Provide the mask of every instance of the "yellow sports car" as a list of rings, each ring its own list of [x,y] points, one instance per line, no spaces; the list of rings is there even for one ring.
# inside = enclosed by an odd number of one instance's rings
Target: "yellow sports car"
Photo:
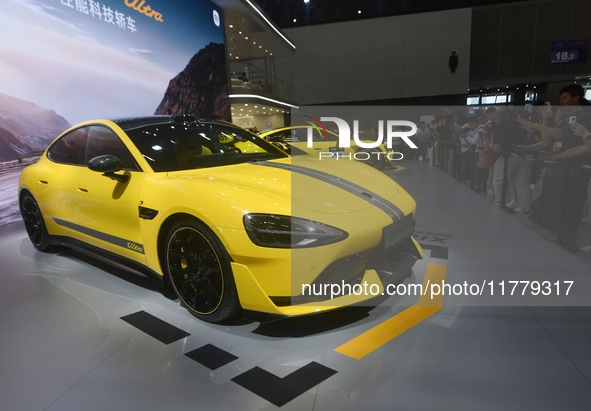
[[[52,143],[38,162],[23,169],[19,192],[20,208],[27,232],[34,246],[41,251],[49,250],[55,245],[67,245],[104,260],[146,275],[161,285],[171,285],[184,306],[195,316],[207,321],[219,322],[235,314],[241,309],[286,316],[314,313],[366,301],[383,292],[385,285],[407,275],[422,251],[411,236],[414,224],[415,201],[388,176],[356,162],[319,161],[309,156],[289,157],[281,150],[251,133],[228,123],[198,120],[189,116],[154,116],[142,118],[88,121],[68,129]],[[362,285],[372,293],[357,293]]]
[[[376,149],[370,149],[359,147],[352,139],[350,147],[344,148],[338,147],[338,134],[330,130],[324,130],[318,127],[307,125],[289,126],[266,131],[259,133],[261,137],[276,144],[290,154],[292,149],[298,153],[306,153],[319,158],[326,158],[330,156],[343,156],[355,159],[379,170],[383,170],[387,164],[393,161],[402,159],[391,150],[388,150],[382,143]],[[313,146],[308,148],[307,137],[307,133],[311,130],[312,134]],[[360,140],[366,142],[374,142],[370,140]]]

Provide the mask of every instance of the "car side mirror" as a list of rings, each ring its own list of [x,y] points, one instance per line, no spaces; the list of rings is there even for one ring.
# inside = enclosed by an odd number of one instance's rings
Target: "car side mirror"
[[[113,155],[103,155],[92,158],[88,163],[88,168],[93,171],[102,172],[104,176],[108,177],[114,180],[124,183],[128,181],[130,175],[119,175],[114,173],[122,169],[122,162],[117,156]]]

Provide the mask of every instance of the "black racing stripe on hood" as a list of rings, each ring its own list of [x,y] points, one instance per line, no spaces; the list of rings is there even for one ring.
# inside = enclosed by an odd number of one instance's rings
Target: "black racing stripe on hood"
[[[403,211],[390,201],[374,193],[359,185],[331,174],[313,169],[301,166],[267,162],[255,163],[258,165],[276,168],[298,173],[310,177],[329,183],[350,193],[366,201],[385,212],[394,222],[399,221],[404,215]]]

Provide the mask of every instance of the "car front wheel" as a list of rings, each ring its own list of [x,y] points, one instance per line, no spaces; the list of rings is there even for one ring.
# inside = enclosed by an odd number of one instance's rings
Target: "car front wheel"
[[[209,322],[220,322],[229,318],[237,313],[240,308],[239,302],[230,264],[230,258],[218,238],[212,233],[210,229],[200,222],[191,220],[184,220],[176,223],[168,232],[166,239],[165,268],[171,284],[182,305],[188,309],[196,317]]]

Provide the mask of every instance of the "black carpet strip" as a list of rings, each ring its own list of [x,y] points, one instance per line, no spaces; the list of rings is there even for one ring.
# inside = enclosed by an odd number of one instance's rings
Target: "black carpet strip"
[[[319,384],[337,372],[325,366],[315,362],[311,362],[283,378],[281,378],[258,367],[256,367],[232,379],[233,381],[252,392],[279,407],[289,402],[300,395]]]
[[[126,322],[165,344],[169,344],[189,336],[190,334],[156,317],[144,311],[140,311],[120,318]]]
[[[185,354],[188,357],[212,370],[219,368],[239,358],[238,357],[210,344],[206,345]]]

